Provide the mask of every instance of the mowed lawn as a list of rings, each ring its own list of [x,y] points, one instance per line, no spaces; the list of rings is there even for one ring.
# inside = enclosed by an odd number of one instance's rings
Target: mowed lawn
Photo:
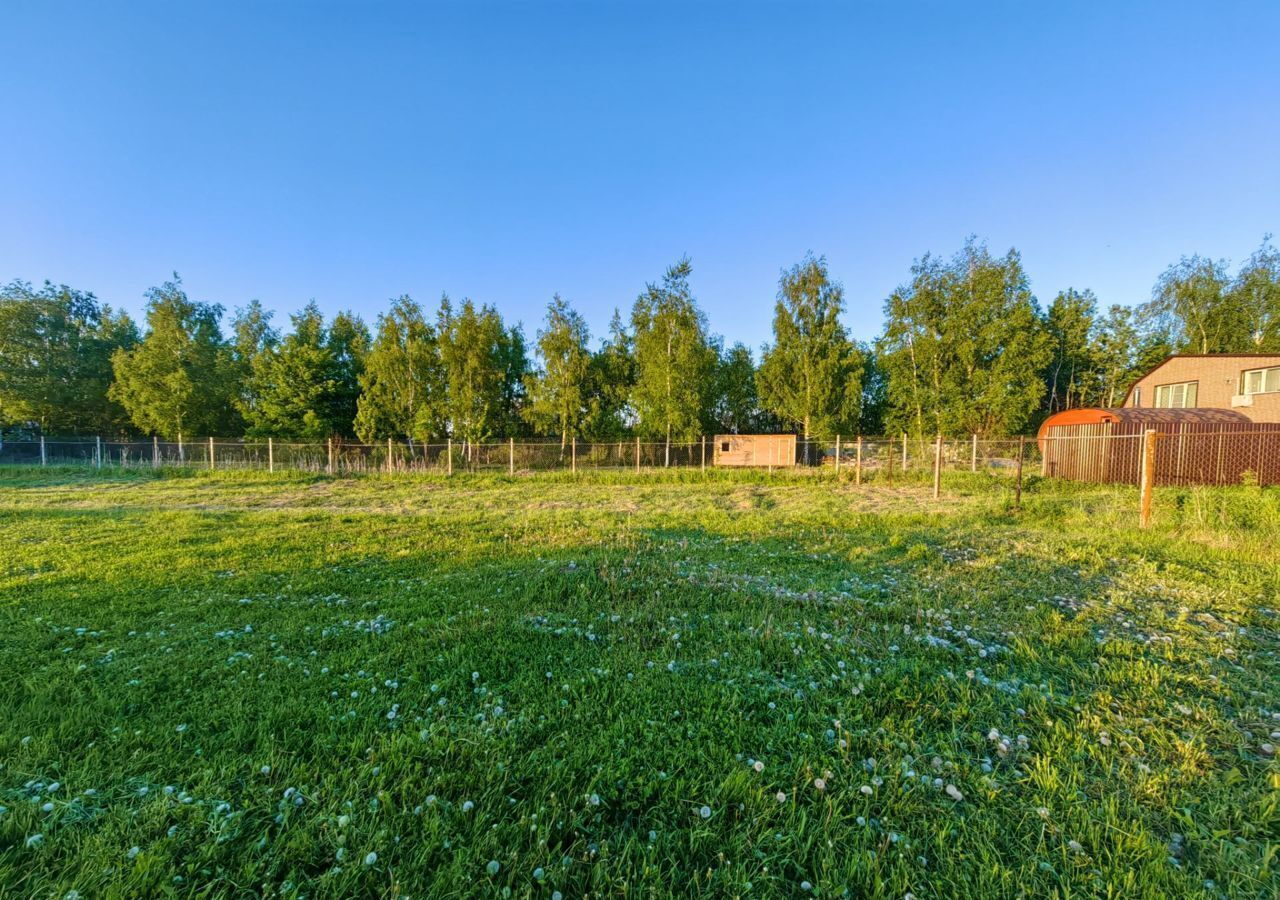
[[[809,476],[360,477],[203,473],[154,475],[12,470],[0,474],[0,897],[259,896],[884,896],[1276,896],[1280,838],[1280,598],[1280,493],[1252,488],[1159,491],[1153,530],[1136,530],[1136,491],[1032,482],[1019,515],[1004,481],[950,475],[938,504],[923,485],[862,485]]]

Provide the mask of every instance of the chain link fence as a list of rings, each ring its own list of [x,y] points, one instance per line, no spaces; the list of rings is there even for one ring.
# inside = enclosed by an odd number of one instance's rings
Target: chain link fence
[[[11,440],[0,443],[0,465],[150,468],[179,467],[219,470],[297,471],[334,474],[418,472],[446,474],[468,472],[633,471],[718,468],[713,438],[676,442],[635,440],[599,441],[406,442],[390,441],[368,444],[334,439],[326,442],[278,441],[274,439],[104,440],[99,438]],[[885,482],[925,472],[979,472],[1014,475],[1019,469],[1044,477],[1100,483],[1140,484],[1143,470],[1143,434],[1139,431],[1098,433],[1095,426],[1072,426],[1036,439],[918,439],[905,436],[796,441],[795,457],[754,468],[813,473],[838,470],[855,479]],[[1155,485],[1280,484],[1280,425],[1240,430],[1189,430],[1159,434],[1153,466]]]

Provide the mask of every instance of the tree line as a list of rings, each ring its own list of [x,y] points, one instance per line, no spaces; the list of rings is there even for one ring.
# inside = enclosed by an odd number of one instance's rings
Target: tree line
[[[348,311],[326,320],[313,301],[291,317],[284,329],[256,299],[234,312],[223,331],[224,306],[190,299],[178,276],[146,293],[145,328],[86,292],[63,285],[12,282],[0,289],[0,428],[49,434],[273,436],[279,438],[482,442],[516,436],[609,441],[633,435],[652,440],[687,441],[705,434],[792,430],[805,437],[889,433],[1002,436],[1022,432],[1062,408],[1118,405],[1132,380],[1171,353],[1280,352],[1280,256],[1268,238],[1232,275],[1226,262],[1186,256],[1158,276],[1150,300],[1138,306],[1112,305],[1103,311],[1091,290],[1064,289],[1044,308],[1032,292],[1017,250],[998,256],[973,238],[949,258],[928,254],[914,263],[908,280],[885,299],[883,333],[871,343],[853,340],[842,322],[846,296],[823,258],[809,256],[780,273],[770,342],[757,355],[712,333],[692,291],[692,263],[684,257],[639,293],[626,317],[616,308],[607,333],[596,343],[582,315],[560,295],[552,298],[532,344],[491,305],[442,298],[431,311],[407,295],[394,299],[371,327]]]

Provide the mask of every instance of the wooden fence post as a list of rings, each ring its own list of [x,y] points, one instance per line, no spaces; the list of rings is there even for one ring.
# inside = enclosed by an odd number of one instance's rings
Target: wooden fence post
[[[1141,477],[1140,512],[1139,524],[1141,528],[1148,528],[1150,524],[1153,488],[1155,480],[1156,452],[1156,445],[1158,434],[1154,429],[1147,429],[1144,433],[1143,453]]]
[[[334,455],[332,438],[327,438],[327,472],[330,476],[334,474]]]
[[[180,464],[185,464],[185,455],[183,439],[181,430],[178,433],[178,455]]]
[[[705,472],[706,464],[706,437],[704,434],[700,439],[701,458],[700,463],[701,470]]]
[[[640,471],[641,463],[641,454],[640,439],[637,435],[635,445],[635,471],[638,475]]]
[[[905,474],[908,467],[908,453],[907,436],[906,432],[902,432],[902,469]]]
[[[95,436],[95,462],[96,468],[100,469],[102,466],[102,461],[101,440],[100,436]]]
[[[274,462],[273,441],[273,437],[268,437],[268,462],[269,472],[274,472]]]
[[[213,437],[210,437],[208,441],[209,455],[209,469],[212,470],[215,468],[215,450]]]
[[[509,440],[509,475],[514,475],[514,439],[512,436]]]
[[[975,432],[972,436],[971,463],[971,472],[976,473],[977,469],[978,436]]]
[[[841,463],[841,439],[839,434],[837,433],[835,443],[835,473],[837,477],[839,476]]]
[[[576,435],[571,438],[571,473],[576,475]]]
[[[862,465],[863,439],[860,434],[857,439],[856,449],[855,472],[855,485],[861,485],[862,479]]]
[[[942,437],[940,434],[936,437],[935,446],[933,480],[933,499],[938,499],[940,495],[940,483],[942,456]]]
[[[670,467],[670,436],[668,432],[664,447],[664,468]]]
[[[1015,501],[1014,506],[1015,511],[1020,511],[1023,482],[1023,461],[1025,445],[1025,436],[1019,435],[1019,441],[1018,454],[1015,467],[1016,471]]]
[[[447,440],[447,475],[452,475],[452,440],[450,436]]]
[[[47,465],[46,443],[45,436],[41,433],[40,440],[40,452],[41,466],[43,467]]]
[[[153,435],[153,467],[159,467],[159,460],[160,462],[158,443],[158,435]]]

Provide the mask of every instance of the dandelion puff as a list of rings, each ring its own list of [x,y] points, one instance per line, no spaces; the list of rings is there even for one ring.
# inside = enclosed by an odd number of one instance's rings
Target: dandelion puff
[[[872,786],[863,784],[859,789],[861,793],[867,796],[872,795],[873,791]]]
[[[345,828],[348,824],[350,820],[349,815],[343,814],[338,816],[337,820],[337,824],[339,828]]]
[[[496,860],[490,860],[486,866],[486,871],[491,877],[497,875],[500,870],[500,863]]]
[[[812,890],[812,884],[806,880],[801,882],[800,887],[802,891],[808,892]]]
[[[539,881],[543,880],[545,876],[545,872],[542,867],[538,867],[533,870],[532,876],[535,880]]]
[[[592,793],[589,798],[589,801],[592,806],[599,806],[601,802],[599,795],[595,793]]]
[[[948,784],[945,789],[948,796],[949,796],[954,800],[958,802],[964,799],[961,791],[953,784]]]
[[[699,814],[703,819],[707,819],[711,817],[712,813],[711,808],[705,805],[699,809]]]
[[[140,847],[135,845],[128,850],[126,854],[126,857],[131,860],[135,858],[139,855],[140,851]]]
[[[39,846],[43,841],[43,833],[36,833],[26,837],[25,846],[28,848],[33,848]]]
[[[826,781],[822,778],[815,778],[813,782],[814,787],[819,791],[824,791],[826,788]]]
[[[758,773],[762,773],[764,769],[764,763],[758,760],[753,763],[753,769]]]
[[[463,803],[462,808],[463,813],[470,812],[474,807],[474,802],[468,800]]]
[[[779,790],[775,796],[778,803],[782,803],[786,802],[787,796],[784,791]]]
[[[377,862],[378,856],[376,852],[370,851],[366,856],[363,863],[367,866],[372,866]]]

